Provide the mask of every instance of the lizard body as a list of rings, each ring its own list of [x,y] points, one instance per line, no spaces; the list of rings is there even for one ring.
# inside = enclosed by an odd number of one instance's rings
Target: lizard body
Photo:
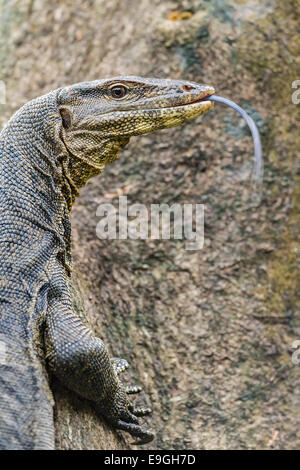
[[[138,439],[137,444],[153,440],[153,434],[139,425],[138,417],[148,413],[149,409],[133,408],[126,394],[139,392],[139,387],[125,387],[117,375],[127,367],[126,360],[110,358],[103,342],[90,331],[73,312],[67,282],[72,270],[71,249],[71,231],[69,213],[79,190],[89,178],[102,172],[106,164],[116,159],[130,137],[181,124],[208,111],[214,105],[204,99],[215,92],[213,88],[189,82],[131,77],[119,77],[108,79],[81,83],[53,91],[26,104],[13,116],[0,134],[0,213],[1,217],[0,246],[0,449],[54,449],[53,401],[47,378],[47,368],[69,388],[92,402],[97,412],[116,428],[127,431]]]

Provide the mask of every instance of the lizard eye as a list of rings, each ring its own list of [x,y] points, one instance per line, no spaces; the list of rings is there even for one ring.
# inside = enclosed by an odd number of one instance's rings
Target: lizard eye
[[[119,85],[111,87],[110,91],[112,98],[117,99],[121,99],[125,97],[127,93],[127,88],[121,85]]]

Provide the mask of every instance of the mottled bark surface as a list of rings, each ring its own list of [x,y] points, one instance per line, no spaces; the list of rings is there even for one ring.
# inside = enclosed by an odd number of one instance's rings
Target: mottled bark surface
[[[142,384],[146,394],[137,401],[153,405],[153,415],[146,424],[157,433],[157,439],[146,447],[153,449],[179,449],[296,448],[300,424],[299,367],[291,362],[292,342],[300,338],[299,227],[300,196],[299,189],[299,106],[291,103],[292,82],[300,78],[299,3],[285,0],[241,1],[73,0],[48,2],[44,0],[2,1],[1,78],[7,85],[7,105],[0,105],[2,126],[15,109],[30,99],[57,87],[76,82],[123,74],[189,79],[213,85],[218,93],[243,105],[256,120],[262,134],[265,157],[265,178],[261,203],[250,204],[248,180],[252,155],[252,143],[244,124],[234,112],[219,105],[206,116],[184,126],[140,138],[133,138],[119,160],[107,168],[103,175],[89,182],[76,203],[72,214],[74,257],[90,326],[106,342],[112,355],[126,358],[132,364],[126,379]],[[118,206],[118,195],[128,195],[128,203],[205,203],[205,246],[201,251],[187,251],[182,240],[99,240],[96,235],[96,209],[100,203],[110,202]],[[57,449],[131,449],[130,438],[118,435],[93,414],[87,403],[55,383]],[[77,309],[82,312],[82,301],[76,300]]]

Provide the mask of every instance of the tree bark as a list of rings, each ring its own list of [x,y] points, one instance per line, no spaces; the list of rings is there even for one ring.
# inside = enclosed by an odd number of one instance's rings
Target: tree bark
[[[299,3],[288,0],[239,1],[77,0],[2,1],[1,73],[7,89],[7,104],[0,106],[2,126],[18,107],[30,99],[64,85],[116,75],[134,75],[190,79],[215,86],[217,93],[243,105],[257,122],[262,135],[265,161],[265,176],[261,200],[254,196],[258,190],[249,185],[253,148],[246,126],[233,111],[216,104],[212,112],[184,126],[133,139],[117,161],[108,166],[103,175],[90,181],[81,192],[72,212],[73,252],[80,285],[75,281],[75,292],[81,291],[82,300],[74,298],[75,309],[83,316],[83,301],[86,307],[86,320],[97,335],[105,341],[112,356],[126,357],[131,367],[124,380],[142,385],[145,393],[137,402],[151,404],[154,414],[144,422],[156,433],[156,440],[145,447],[151,449],[294,449],[299,441],[300,408],[299,397],[299,366],[291,361],[293,341],[300,339],[299,254],[299,157],[300,140],[298,127],[300,106],[292,103],[292,82],[300,78]],[[181,203],[205,204],[205,241],[203,250],[186,250],[185,240],[101,240],[96,236],[97,206],[107,201],[117,207],[119,195],[128,195],[128,204]],[[129,449],[132,438],[114,431],[92,412],[89,404],[54,382],[57,449]]]

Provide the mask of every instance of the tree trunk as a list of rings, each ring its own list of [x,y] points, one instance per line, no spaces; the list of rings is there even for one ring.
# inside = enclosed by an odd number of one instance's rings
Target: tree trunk
[[[217,104],[210,113],[184,126],[133,139],[117,161],[108,166],[103,175],[91,180],[81,192],[72,213],[74,259],[81,289],[75,281],[75,291],[81,291],[86,308],[86,318],[94,332],[104,340],[112,356],[125,357],[131,365],[123,380],[142,385],[145,392],[137,401],[152,405],[153,415],[144,421],[156,434],[156,440],[144,447],[151,449],[229,449],[296,448],[300,421],[299,384],[299,366],[291,361],[293,341],[300,339],[299,226],[300,199],[299,184],[299,106],[292,103],[292,82],[300,78],[299,3],[289,0],[236,1],[80,0],[2,1],[1,73],[7,89],[7,104],[0,105],[2,126],[18,107],[32,98],[64,85],[116,75],[134,75],[188,79],[214,86],[218,93],[243,105],[257,122],[262,135],[265,161],[265,175],[261,201],[255,194],[258,190],[249,185],[253,148],[247,129],[235,112]],[[185,240],[100,240],[96,235],[97,205],[108,202],[117,207],[119,195],[128,195],[128,204],[181,203],[205,204],[205,242],[202,250],[187,250]],[[114,431],[93,413],[88,403],[54,383],[57,449],[129,449],[132,438]],[[82,300],[74,298],[76,309],[83,315]]]

